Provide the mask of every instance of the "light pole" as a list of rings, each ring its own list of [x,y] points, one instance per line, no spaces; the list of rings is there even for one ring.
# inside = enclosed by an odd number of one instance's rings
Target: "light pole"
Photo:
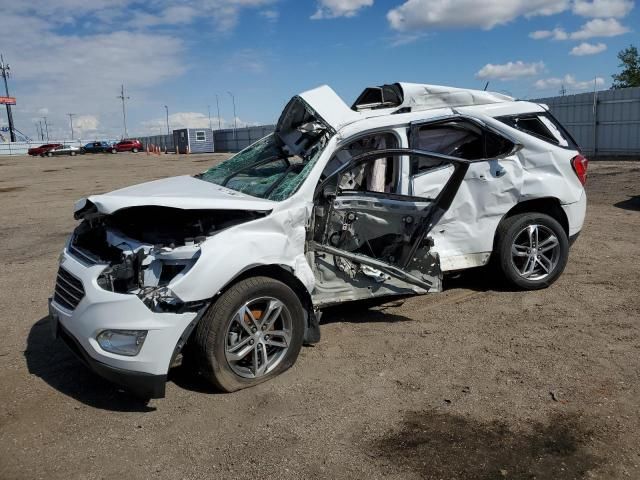
[[[207,106],[208,110],[208,115],[209,125],[209,129],[212,129],[211,120],[210,105]]]
[[[44,130],[42,124],[42,120],[39,120],[40,131],[41,141],[44,141]]]
[[[4,81],[6,96],[9,97],[8,83],[7,79],[10,75],[10,66],[7,64],[5,64],[2,55],[0,55],[0,70]],[[11,106],[7,102],[6,107],[7,115],[9,127],[10,139],[11,142],[16,142]]]
[[[46,133],[47,141],[49,141],[49,136],[48,127],[47,118],[46,116],[42,118],[44,119]]]
[[[124,135],[123,139],[128,137],[126,121],[126,114],[125,101],[131,98],[129,96],[125,96],[124,91],[124,85],[121,85],[121,94],[115,98],[121,99],[122,103],[123,120],[124,128]]]
[[[217,114],[219,130],[221,129],[221,122],[219,104],[219,97],[216,93],[216,98]]]
[[[166,121],[167,131],[167,135],[170,135],[169,118],[168,106],[166,105],[164,105],[164,107],[166,111]]]
[[[233,94],[229,91],[227,93],[231,96],[233,105],[234,126],[234,139],[236,139],[237,122],[236,113],[236,109],[235,98]]]
[[[71,136],[71,140],[74,140],[73,120],[73,116],[77,115],[73,113],[67,113],[70,119]]]

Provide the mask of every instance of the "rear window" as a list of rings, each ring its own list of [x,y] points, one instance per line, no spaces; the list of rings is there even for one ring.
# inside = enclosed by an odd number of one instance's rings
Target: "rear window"
[[[533,114],[529,114],[497,117],[496,119],[512,127],[546,141],[552,144],[563,148],[574,149],[578,148],[575,142],[571,136],[553,116],[548,113],[537,113]]]
[[[515,147],[512,142],[492,132],[464,120],[458,120],[434,124],[429,124],[413,129],[411,147],[417,149],[470,160],[495,158],[509,153]],[[428,158],[420,157],[411,158],[411,175],[443,166],[449,162],[438,162]]]

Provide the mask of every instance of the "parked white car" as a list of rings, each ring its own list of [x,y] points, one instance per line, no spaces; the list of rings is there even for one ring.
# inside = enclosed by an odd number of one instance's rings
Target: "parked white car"
[[[60,145],[41,154],[42,157],[47,156],[49,157],[66,155],[73,156],[83,153],[80,147],[75,146],[71,145]]]
[[[75,218],[81,220],[64,249],[50,308],[54,329],[94,371],[144,397],[164,397],[167,374],[181,354],[221,390],[229,392],[257,384],[285,371],[294,363],[303,344],[318,342],[320,311],[325,307],[359,299],[441,291],[444,274],[485,265],[491,260],[511,286],[523,289],[545,288],[556,280],[566,266],[571,241],[581,232],[586,209],[585,184],[587,162],[568,133],[543,106],[488,92],[427,85],[401,83],[366,89],[351,109],[326,85],[295,96],[284,109],[275,132],[201,175],[167,178],[80,200],[75,206]]]

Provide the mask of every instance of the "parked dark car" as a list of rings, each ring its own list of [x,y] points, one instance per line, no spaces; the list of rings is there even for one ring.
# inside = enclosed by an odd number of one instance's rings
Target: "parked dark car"
[[[50,150],[59,147],[63,146],[62,145],[58,143],[54,143],[52,144],[44,144],[40,146],[28,149],[28,154],[34,156],[42,155],[46,153]]]
[[[95,142],[91,142],[85,145],[82,149],[85,153],[117,153],[118,150],[116,148],[113,144],[103,141],[99,141]]]
[[[115,144],[115,147],[118,152],[124,152],[129,151],[135,153],[140,152],[143,148],[142,143],[136,139],[125,139]]]

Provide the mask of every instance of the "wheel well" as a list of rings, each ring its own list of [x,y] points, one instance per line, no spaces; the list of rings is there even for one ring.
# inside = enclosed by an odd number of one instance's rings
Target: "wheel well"
[[[559,222],[569,237],[569,226],[568,219],[557,198],[549,197],[534,199],[521,202],[514,206],[503,218],[507,218],[516,214],[534,212],[547,214]]]
[[[227,290],[232,286],[240,281],[250,277],[261,276],[269,277],[284,283],[292,289],[300,299],[305,309],[309,310],[313,310],[313,306],[311,296],[302,282],[286,267],[278,265],[260,265],[249,269],[243,272],[226,285],[220,294]]]

